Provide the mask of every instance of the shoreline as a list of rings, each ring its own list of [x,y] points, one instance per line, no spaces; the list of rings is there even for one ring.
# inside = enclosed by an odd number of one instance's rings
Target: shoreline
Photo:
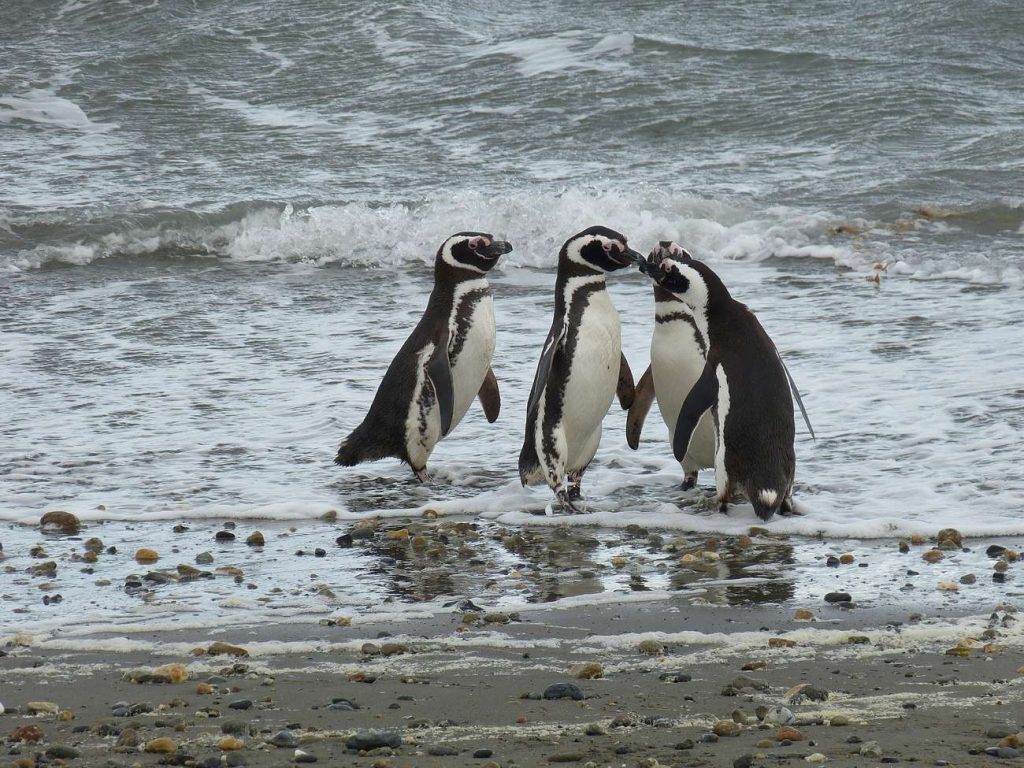
[[[488,613],[467,624],[468,611],[410,620],[343,626],[268,624],[212,632],[192,629],[135,634],[120,647],[114,635],[70,648],[55,639],[9,645],[0,659],[0,702],[10,711],[0,716],[0,733],[8,739],[19,726],[38,725],[45,738],[40,744],[16,744],[0,766],[12,766],[37,751],[80,755],[68,763],[103,766],[170,764],[278,766],[296,761],[296,748],[329,765],[403,766],[567,764],[677,766],[752,764],[766,765],[824,754],[830,765],[860,765],[887,758],[926,764],[977,765],[1001,739],[985,734],[1021,731],[1024,714],[1024,626],[1011,606],[998,607],[994,617],[912,621],[870,608],[822,610],[821,622],[796,621],[785,607],[723,608],[690,605],[678,598],[658,602],[534,608],[515,617]],[[189,679],[172,684],[138,684],[125,674],[180,663]],[[365,756],[345,746],[353,736],[383,730],[382,747]],[[582,700],[542,698],[549,686],[568,683],[580,689]],[[227,642],[250,655],[191,655],[216,641]],[[169,755],[140,751],[155,739],[172,739],[175,749]],[[779,706],[788,708],[798,735],[787,746],[778,741],[788,716]],[[27,715],[28,702],[51,703],[58,714]],[[242,742],[239,749],[221,750],[225,736],[224,727]],[[761,705],[773,711],[763,722],[756,713]],[[479,749],[492,751],[488,758],[473,758]]]

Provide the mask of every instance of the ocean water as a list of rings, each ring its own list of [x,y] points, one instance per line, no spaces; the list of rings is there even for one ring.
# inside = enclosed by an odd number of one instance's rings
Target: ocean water
[[[369,7],[357,4],[67,2],[6,2],[0,12],[0,534],[8,566],[23,572],[42,512],[63,508],[90,522],[86,533],[129,546],[164,542],[171,524],[186,521],[193,532],[173,546],[187,562],[226,520],[287,535],[272,558],[237,547],[222,557],[307,590],[307,560],[286,578],[293,547],[327,544],[351,521],[375,514],[399,522],[431,508],[493,534],[586,526],[608,552],[574,568],[609,572],[579,589],[591,595],[637,588],[607,558],[643,554],[621,541],[628,525],[676,536],[744,533],[757,520],[743,504],[721,517],[706,500],[712,474],[703,472],[700,493],[681,494],[664,427],[652,409],[639,452],[625,447],[623,413],[614,405],[585,485],[588,515],[536,517],[551,502],[547,488],[520,489],[516,469],[530,381],[549,322],[556,250],[569,235],[596,222],[618,229],[641,251],[673,238],[717,269],[735,296],[756,311],[801,387],[818,440],[798,425],[796,497],[806,515],[769,524],[799,543],[768,563],[786,562],[788,592],[727,600],[808,598],[822,582],[815,557],[861,546],[872,552],[872,594],[882,597],[902,566],[874,544],[952,526],[973,537],[1024,537],[1024,312],[1024,88],[1019,77],[1024,10],[1012,3],[983,2],[957,9],[936,3],[743,3],[694,8],[657,3],[471,4]],[[431,485],[419,486],[396,460],[342,470],[330,463],[338,443],[361,418],[385,369],[420,314],[430,290],[432,255],[445,236],[465,228],[493,232],[516,246],[492,274],[499,330],[494,366],[503,397],[501,418],[490,426],[477,407],[434,453]],[[388,595],[409,603],[471,592],[517,568],[515,551],[491,554],[495,571],[406,592],[365,577],[395,552],[342,561],[338,549],[317,575],[352,604],[368,609]],[[654,305],[648,281],[632,272],[608,279],[623,322],[624,349],[638,378],[647,364]],[[64,580],[59,586],[76,604],[114,615],[124,594]],[[495,603],[568,598],[572,590],[517,589],[511,576],[488,588]],[[32,620],[46,616],[34,581],[26,576],[0,587],[9,604],[32,605]],[[208,612],[230,599],[214,590],[200,600],[193,585],[170,601]],[[638,569],[653,591],[683,588],[655,561]],[[771,580],[767,567],[733,569],[728,579]],[[130,559],[111,567],[119,580],[139,569]],[[999,591],[988,587],[965,599],[980,605]],[[49,542],[69,559],[74,545]]]

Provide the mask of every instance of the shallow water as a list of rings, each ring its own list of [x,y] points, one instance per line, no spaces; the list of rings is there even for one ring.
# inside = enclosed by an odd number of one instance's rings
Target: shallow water
[[[771,530],[801,537],[781,577],[756,582],[785,558],[734,567],[724,602],[811,597],[829,572],[801,569],[825,547],[866,548],[881,586],[901,568],[893,539],[950,527],[984,538],[1024,536],[1024,394],[1019,358],[1024,290],[1024,214],[1020,194],[1024,109],[1015,57],[1024,20],[1018,10],[986,2],[952,13],[926,3],[867,6],[746,5],[744,9],[527,5],[512,16],[492,6],[366,9],[311,2],[290,10],[258,0],[194,6],[73,1],[0,9],[0,46],[11,66],[0,68],[0,495],[0,542],[19,573],[38,532],[22,525],[57,507],[91,522],[89,534],[120,542],[115,593],[136,565],[126,556],[133,543],[163,542],[170,523],[297,521],[293,541],[333,540],[315,519],[333,509],[342,523],[371,515],[401,519],[429,507],[494,530],[558,529],[563,519],[537,516],[550,502],[548,489],[520,489],[516,471],[527,393],[549,320],[556,250],[571,233],[597,222],[618,228],[640,251],[671,237],[714,266],[736,296],[757,312],[801,387],[818,439],[798,428],[797,497],[805,516],[770,522]],[[464,229],[490,230],[516,246],[493,272],[503,413],[491,426],[476,406],[430,460],[434,481],[423,487],[393,460],[342,471],[330,463],[337,444],[361,418],[388,363],[422,310],[431,286],[430,260],[447,234]],[[667,535],[744,533],[755,520],[745,504],[721,517],[701,493],[681,494],[663,423],[652,410],[638,453],[625,447],[623,414],[614,406],[585,486],[588,514],[566,521],[600,540],[601,561],[573,568],[608,567],[609,541],[634,524]],[[522,589],[487,567],[482,574],[440,573],[436,582],[468,594],[494,579],[493,603],[635,590],[621,574]],[[624,349],[638,378],[647,364],[654,309],[648,282],[635,273],[612,275],[609,289],[623,319]],[[387,567],[345,587],[359,606],[387,598],[394,572]],[[102,589],[65,583],[62,608],[118,605]],[[643,570],[642,585],[657,592],[681,584],[670,565]],[[13,606],[40,602],[32,580],[7,590]],[[203,616],[228,597],[215,591],[193,599]],[[370,563],[330,563],[341,583]],[[660,559],[638,542],[626,542],[621,557]],[[405,594],[441,600],[445,589],[420,583]],[[238,556],[247,574],[263,572],[261,554]],[[975,605],[999,597],[986,572]],[[281,588],[308,590],[304,567]],[[495,548],[494,569],[512,567]],[[153,600],[179,594],[165,584]]]

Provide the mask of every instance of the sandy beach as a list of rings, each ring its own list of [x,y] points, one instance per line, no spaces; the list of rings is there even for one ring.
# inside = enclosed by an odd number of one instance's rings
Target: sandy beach
[[[814,621],[797,620],[789,605],[728,609],[669,598],[504,613],[475,611],[467,603],[430,618],[349,625],[282,623],[212,631],[200,629],[68,637],[57,631],[41,642],[25,635],[9,640],[0,659],[0,732],[8,742],[0,766],[36,766],[37,755],[88,766],[181,765],[275,766],[307,762],[359,766],[544,765],[556,763],[602,766],[730,766],[820,763],[855,766],[908,762],[926,765],[984,765],[987,749],[1012,759],[1024,716],[1024,628],[1012,606],[992,606],[991,616],[971,619],[950,615],[921,617],[853,605],[814,605]]]

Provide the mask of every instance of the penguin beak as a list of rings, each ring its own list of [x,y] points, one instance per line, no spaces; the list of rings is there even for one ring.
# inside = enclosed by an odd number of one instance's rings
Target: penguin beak
[[[660,268],[661,254],[661,247],[653,249],[646,260],[641,258],[638,262],[639,271],[647,276],[656,283],[660,283],[664,276],[664,272]]]
[[[613,247],[612,251],[613,259],[624,267],[642,260],[643,258],[641,254],[627,247],[623,252],[617,252]]]
[[[475,252],[482,256],[491,259],[496,259],[503,255],[508,253],[513,250],[512,244],[506,241],[495,240],[488,246],[480,248]]]

